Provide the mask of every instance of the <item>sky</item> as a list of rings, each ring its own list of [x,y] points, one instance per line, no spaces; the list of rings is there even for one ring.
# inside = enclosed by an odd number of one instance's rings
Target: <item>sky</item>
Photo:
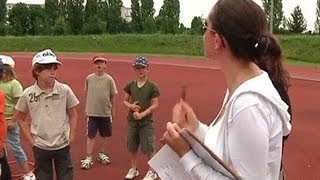
[[[194,16],[201,16],[204,18],[206,18],[212,6],[215,4],[216,0],[180,0],[180,22],[183,23],[186,27],[190,27],[192,20]],[[288,18],[293,11],[293,10],[298,4],[301,8],[303,14],[307,21],[307,30],[314,30],[314,24],[316,17],[316,0],[282,0],[283,6],[284,15]],[[36,4],[39,3],[44,3],[45,0],[7,0],[8,3],[13,2],[20,2]],[[163,4],[163,0],[154,0],[154,7],[156,11],[156,15],[158,15],[159,10]],[[131,7],[131,0],[123,0],[123,5],[126,7]],[[261,0],[253,0],[260,5],[262,4]]]

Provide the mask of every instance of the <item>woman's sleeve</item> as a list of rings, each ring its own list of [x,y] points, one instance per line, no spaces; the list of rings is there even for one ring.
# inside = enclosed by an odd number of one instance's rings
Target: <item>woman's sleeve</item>
[[[229,150],[230,160],[233,167],[243,179],[262,179],[267,176],[268,166],[268,150],[269,146],[268,115],[260,105],[257,104],[244,108],[236,114],[228,128],[227,147]],[[229,179],[207,165],[198,157],[197,157],[193,151],[189,151],[186,155],[181,158],[180,162],[188,173],[191,175],[193,180],[225,179]]]
[[[199,121],[199,125],[198,129],[193,133],[202,141],[204,141],[205,135],[208,129],[208,126],[207,125],[202,123]]]

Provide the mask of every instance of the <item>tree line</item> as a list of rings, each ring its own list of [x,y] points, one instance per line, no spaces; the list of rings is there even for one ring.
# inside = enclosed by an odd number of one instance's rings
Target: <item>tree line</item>
[[[123,8],[123,4],[122,0],[87,0],[84,6],[84,0],[45,0],[44,6],[36,5],[29,5],[22,3],[15,4],[8,12],[6,5],[8,0],[0,0],[0,35],[58,35],[99,34],[136,33],[140,33],[150,34],[154,33],[175,34],[203,34],[203,29],[204,17],[197,16],[192,19],[190,28],[185,27],[180,21],[180,4],[179,0],[164,0],[158,15],[155,17],[154,0],[131,0],[131,21],[127,21],[121,17],[121,8]],[[300,7],[296,6],[288,19],[284,15],[282,8],[282,0],[274,0],[273,28],[275,33],[295,33],[300,34],[306,31],[307,27],[307,22],[303,15]],[[320,34],[320,0],[317,0],[316,13],[315,29],[313,33]],[[267,18],[270,23],[271,0],[262,0],[264,9],[267,15]]]

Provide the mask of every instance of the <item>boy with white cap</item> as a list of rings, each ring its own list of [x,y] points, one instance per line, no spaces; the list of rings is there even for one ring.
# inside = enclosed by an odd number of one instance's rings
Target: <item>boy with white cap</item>
[[[98,130],[100,135],[103,139],[103,143],[100,145],[102,146],[98,155],[98,159],[102,164],[106,164],[110,163],[110,159],[106,152],[107,150],[107,138],[112,136],[112,122],[115,112],[114,108],[115,100],[115,95],[117,94],[117,90],[115,82],[113,78],[109,74],[105,72],[107,60],[105,56],[95,56],[92,60],[94,67],[94,73],[89,74],[86,78],[85,85],[85,89],[87,93],[86,110],[85,110],[87,117],[87,156],[85,160],[81,160],[81,169],[89,169],[93,164],[92,152],[93,150],[95,137]]]
[[[4,76],[0,80],[0,89],[4,91],[6,95],[5,112],[5,118],[7,122],[8,127],[7,136],[7,142],[14,155],[18,161],[23,170],[24,175],[23,176],[23,180],[34,180],[35,176],[31,170],[28,164],[28,160],[26,154],[21,145],[20,138],[20,128],[17,123],[12,121],[12,117],[15,110],[15,106],[23,91],[22,85],[20,83],[16,78],[15,71],[14,73],[15,62],[13,58],[9,56],[4,55],[0,55],[0,59],[4,65]]]
[[[61,83],[56,80],[56,73],[58,66],[62,64],[57,58],[55,54],[49,48],[36,54],[32,61],[32,74],[36,81],[35,84],[25,89],[16,106],[16,111],[13,119],[18,120],[21,127],[27,138],[33,147],[35,160],[35,172],[36,178],[42,180],[48,180],[53,179],[53,160],[56,173],[57,180],[73,180],[73,167],[70,152],[70,144],[74,139],[77,121],[77,113],[76,106],[80,103],[69,86],[65,84]],[[24,122],[28,113],[30,113],[31,119],[31,127],[27,126],[25,122]]]

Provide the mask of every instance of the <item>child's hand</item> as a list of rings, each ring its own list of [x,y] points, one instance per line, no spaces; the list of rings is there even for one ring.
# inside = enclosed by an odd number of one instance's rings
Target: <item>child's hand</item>
[[[140,120],[141,119],[145,116],[144,113],[135,112],[134,111],[133,116],[136,120]]]
[[[138,101],[135,102],[131,104],[131,108],[130,109],[135,112],[139,112],[141,108],[139,105],[136,105],[140,102]]]

